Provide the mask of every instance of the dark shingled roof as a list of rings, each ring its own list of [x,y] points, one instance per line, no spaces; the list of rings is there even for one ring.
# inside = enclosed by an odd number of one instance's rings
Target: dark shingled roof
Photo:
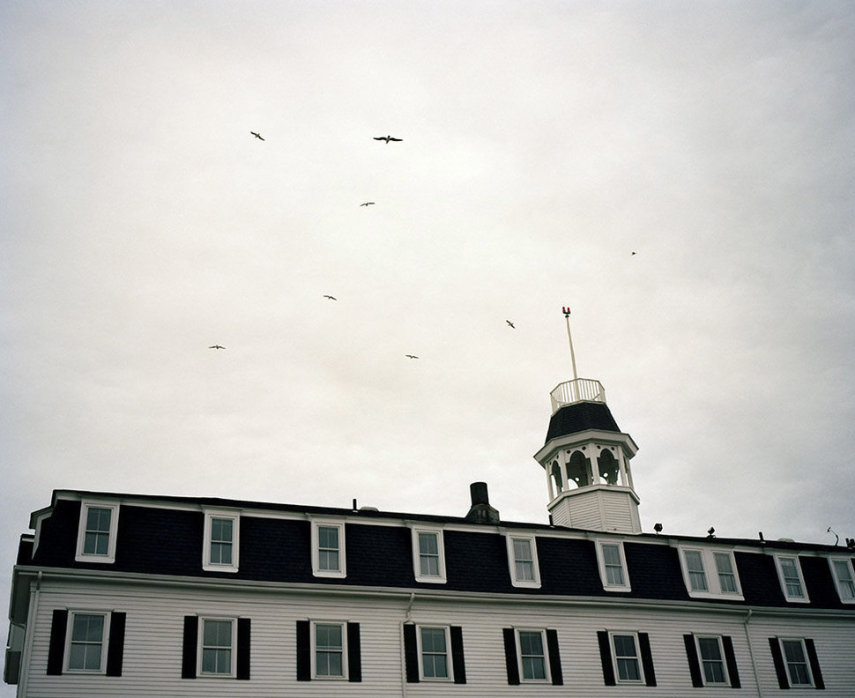
[[[578,402],[563,407],[551,416],[545,443],[548,443],[551,439],[591,429],[610,431],[620,433],[619,428],[606,404],[599,402]]]

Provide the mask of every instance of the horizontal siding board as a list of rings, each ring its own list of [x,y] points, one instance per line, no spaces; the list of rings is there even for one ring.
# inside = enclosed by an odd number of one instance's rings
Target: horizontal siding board
[[[29,696],[56,696],[245,696],[269,695],[303,697],[338,695],[374,697],[401,696],[402,677],[402,624],[407,617],[408,598],[331,597],[323,594],[296,594],[287,592],[227,591],[90,584],[74,588],[47,579],[42,585],[29,670]],[[430,600],[415,596],[408,617],[416,624],[460,625],[465,642],[466,685],[407,684],[407,696],[521,696],[555,696],[557,688],[551,685],[508,686],[502,629],[510,627],[551,628],[557,630],[564,683],[560,695],[593,698],[617,695],[614,688],[604,687],[596,633],[604,629],[648,632],[655,664],[657,687],[643,694],[667,698],[683,698],[693,692],[683,638],[688,632],[730,635],[745,695],[757,693],[745,628],[750,635],[765,695],[776,695],[777,683],[768,649],[768,638],[781,635],[813,637],[826,687],[823,696],[849,696],[855,681],[850,652],[855,643],[855,621],[849,620],[759,617],[729,616],[703,611],[540,605],[535,597],[514,604]],[[53,609],[86,608],[121,611],[127,614],[122,677],[47,676],[45,670]],[[180,680],[184,615],[209,614],[251,618],[252,622],[251,681],[212,679]],[[333,620],[360,623],[362,683],[296,682],[296,622],[303,620]],[[706,687],[703,696],[733,696],[732,689]]]

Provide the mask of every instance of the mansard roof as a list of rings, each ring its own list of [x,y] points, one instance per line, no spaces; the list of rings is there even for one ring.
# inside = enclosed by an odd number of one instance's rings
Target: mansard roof
[[[414,590],[430,588],[461,592],[513,594],[690,602],[680,565],[680,546],[731,550],[741,581],[742,597],[737,600],[722,598],[712,602],[730,605],[789,606],[781,590],[772,551],[799,555],[810,602],[798,605],[805,608],[842,609],[826,559],[831,555],[854,556],[855,552],[834,546],[783,541],[646,534],[617,534],[541,524],[502,521],[498,524],[471,523],[467,518],[346,508],[315,507],[208,497],[199,498],[59,490],[54,492],[51,507],[33,513],[37,542],[23,538],[18,563],[21,567],[86,569],[138,575],[145,574],[295,584],[336,585]],[[115,562],[109,565],[77,561],[75,554],[82,500],[114,501],[120,504]],[[235,510],[240,512],[240,566],[235,573],[204,571],[200,564],[206,509]],[[344,521],[348,562],[346,577],[330,579],[313,576],[311,556],[311,521],[318,518]],[[416,581],[413,569],[411,527],[422,525],[443,528],[447,582],[441,585]],[[536,540],[541,580],[540,588],[515,588],[508,575],[507,534],[532,536]],[[632,591],[605,591],[598,570],[597,541],[622,541]]]
[[[588,430],[600,430],[620,433],[620,430],[606,403],[582,401],[563,406],[553,414],[550,420],[545,443],[548,443],[551,439]]]

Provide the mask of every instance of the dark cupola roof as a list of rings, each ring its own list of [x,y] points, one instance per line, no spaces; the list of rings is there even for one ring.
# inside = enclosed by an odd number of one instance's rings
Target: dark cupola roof
[[[560,407],[551,417],[545,442],[548,443],[551,439],[591,429],[621,433],[607,405],[603,402],[594,402],[582,401]]]

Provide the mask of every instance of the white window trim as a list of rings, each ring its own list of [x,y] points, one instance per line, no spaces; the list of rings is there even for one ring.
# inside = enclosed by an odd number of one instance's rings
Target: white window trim
[[[707,634],[693,634],[697,655],[699,668],[702,682],[704,686],[721,687],[731,686],[731,684],[723,642],[721,635]],[[716,640],[718,645],[724,676],[724,682],[711,682],[707,681],[704,669],[704,660],[701,652],[700,639],[712,639]]]
[[[540,588],[541,584],[540,573],[537,550],[536,539],[534,535],[523,534],[519,535],[507,533],[506,540],[509,570],[512,585],[515,587],[526,588]],[[533,579],[529,580],[518,580],[516,574],[516,561],[513,542],[515,540],[526,540],[530,542],[530,547],[532,555],[532,561]]]
[[[346,578],[345,523],[339,520],[317,519],[313,519],[311,531],[312,561],[313,575],[317,577],[342,578]],[[339,531],[338,539],[339,545],[339,570],[320,569],[319,540],[319,527],[336,527]]]
[[[63,663],[63,672],[71,674],[100,675],[106,674],[111,619],[112,615],[110,611],[79,609],[74,610],[70,609],[68,613]],[[101,642],[101,662],[98,670],[89,670],[69,667],[72,638],[72,634],[74,619],[78,615],[102,616],[104,620]]]
[[[347,622],[335,620],[312,620],[310,623],[311,669],[311,674],[312,680],[327,681],[346,681],[349,679],[348,670],[349,670],[347,638]],[[316,625],[335,625],[341,627],[342,641],[342,675],[338,676],[322,675],[317,675],[316,634]]]
[[[418,582],[442,584],[447,582],[444,547],[444,540],[443,529],[436,527],[425,527],[412,527],[411,532],[413,555],[413,563],[415,579]],[[439,575],[430,575],[422,574],[421,570],[420,559],[421,553],[419,543],[419,534],[436,534],[438,553],[438,563]]]
[[[598,564],[603,589],[607,591],[631,591],[628,569],[624,552],[623,541],[603,540],[597,540],[596,545]],[[603,549],[603,545],[612,545],[617,547],[621,563],[624,580],[624,584],[609,584],[605,561],[605,555]]]
[[[240,512],[232,510],[205,509],[203,553],[202,567],[204,571],[212,571],[236,573],[239,569]],[[232,521],[232,564],[213,563],[211,559],[212,519],[228,519]]]
[[[419,677],[421,682],[453,683],[454,679],[454,674],[450,630],[450,626],[430,624],[422,624],[416,626],[417,651],[419,670]],[[445,632],[446,663],[448,677],[426,677],[424,673],[424,667],[422,647],[422,628],[433,629],[441,629]]]
[[[679,550],[679,556],[686,590],[692,598],[706,598],[744,600],[741,585],[733,551],[728,549],[688,545],[680,545]],[[686,551],[696,551],[700,553],[708,588],[707,591],[697,591],[692,589],[688,567],[685,555]],[[721,590],[718,568],[714,557],[716,553],[728,555],[731,563],[737,592],[726,592]]]
[[[614,676],[616,684],[639,685],[646,685],[646,678],[644,674],[644,663],[642,659],[641,650],[637,631],[609,631],[609,638]],[[634,639],[634,644],[636,652],[635,658],[638,665],[640,678],[636,680],[621,679],[618,664],[618,658],[614,638],[616,636],[632,636]]]
[[[81,562],[89,562],[111,564],[115,562],[116,540],[120,506],[118,502],[91,500],[82,500],[81,504],[79,522],[77,546],[75,560]],[[107,555],[89,554],[84,553],[86,527],[89,508],[109,509],[111,512],[108,545]]]
[[[547,642],[546,632],[545,628],[520,627],[514,629],[515,633],[518,674],[521,683],[544,684],[550,684],[552,681],[551,667],[549,661],[549,650]],[[524,678],[522,655],[522,645],[520,637],[520,632],[539,633],[541,637],[543,651],[545,675],[544,679],[528,679]]]
[[[201,616],[198,618],[197,645],[197,677],[202,678],[226,679],[235,678],[237,674],[237,618],[233,617],[209,616]],[[224,673],[211,673],[203,672],[204,621],[218,621],[231,623],[230,671],[228,674]]]
[[[786,677],[789,688],[816,688],[815,680],[804,638],[800,637],[778,637],[778,643]],[[784,641],[789,642],[798,642],[801,646],[803,656],[809,681],[809,684],[794,684],[791,676],[784,646]]]
[[[850,577],[855,583],[855,571],[853,568],[852,558],[844,556],[830,556],[828,560],[837,593],[841,603],[848,604],[855,604],[855,598],[844,598],[842,591],[842,584],[835,566],[834,562],[845,562],[849,570]]]
[[[776,567],[778,574],[781,588],[786,601],[793,603],[809,603],[809,599],[807,590],[802,571],[800,560],[797,554],[774,553]],[[799,581],[802,591],[802,597],[792,596],[788,593],[782,562],[783,559],[789,559],[794,562]]]

